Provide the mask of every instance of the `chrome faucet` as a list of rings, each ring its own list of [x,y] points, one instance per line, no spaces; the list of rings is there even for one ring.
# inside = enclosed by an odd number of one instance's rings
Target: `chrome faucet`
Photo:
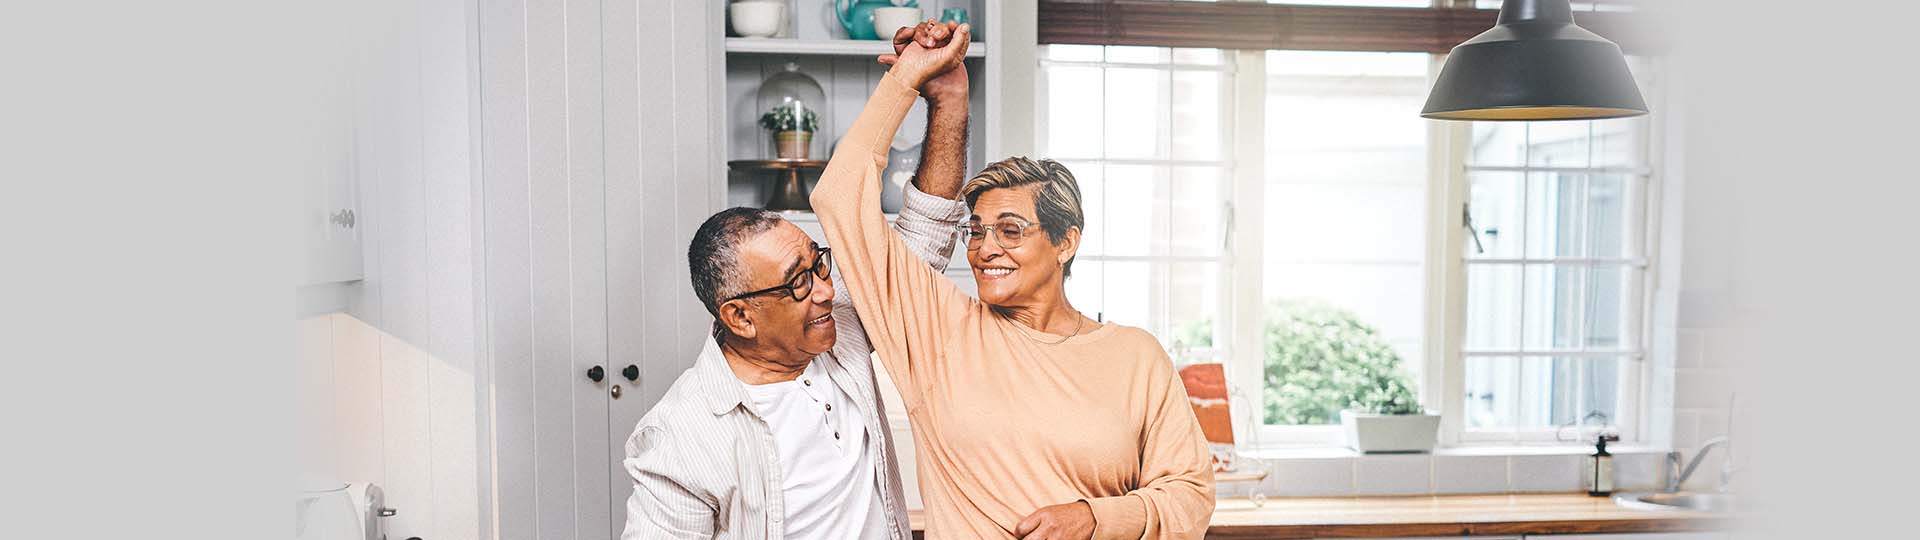
[[[1711,450],[1717,447],[1729,445],[1730,439],[1726,436],[1720,436],[1708,440],[1694,450],[1692,459],[1686,462],[1685,468],[1681,468],[1682,454],[1677,451],[1667,453],[1668,477],[1664,491],[1670,493],[1678,491],[1692,475]],[[1730,450],[1729,459],[1725,460],[1726,464],[1722,468],[1722,474],[1716,489],[1720,491],[1724,491],[1731,472]]]
[[[1693,456],[1686,464],[1684,468],[1681,467],[1682,455],[1677,451],[1672,451],[1667,454],[1668,477],[1664,492],[1670,493],[1677,492],[1692,475],[1708,453],[1716,447],[1725,447],[1720,473],[1715,486],[1716,492],[1724,493],[1730,484],[1732,475],[1736,472],[1732,444],[1733,406],[1736,398],[1730,396],[1728,410],[1728,433],[1705,441],[1693,451]]]

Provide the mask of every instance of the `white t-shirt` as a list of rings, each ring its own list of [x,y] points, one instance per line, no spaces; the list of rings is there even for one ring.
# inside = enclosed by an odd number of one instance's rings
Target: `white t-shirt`
[[[784,480],[783,487],[785,537],[792,540],[885,540],[889,535],[875,478],[873,457],[866,452],[868,435],[859,406],[833,383],[818,361],[811,363],[797,380],[747,387],[755,409],[768,424],[774,439]]]

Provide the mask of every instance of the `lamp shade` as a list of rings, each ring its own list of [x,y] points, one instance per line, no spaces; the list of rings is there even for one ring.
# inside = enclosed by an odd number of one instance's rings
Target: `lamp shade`
[[[1602,119],[1642,115],[1649,112],[1617,45],[1574,24],[1568,0],[1505,0],[1495,26],[1452,49],[1424,105],[1421,117],[1448,120],[1518,121]]]

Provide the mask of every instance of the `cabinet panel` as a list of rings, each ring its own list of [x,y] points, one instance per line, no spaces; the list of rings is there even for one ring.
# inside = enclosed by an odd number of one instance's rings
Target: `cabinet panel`
[[[329,118],[325,127],[329,136],[315,137],[312,143],[321,147],[318,151],[320,158],[307,183],[299,216],[300,228],[304,237],[306,262],[302,285],[356,280],[362,278],[361,229],[361,212],[359,207],[357,170],[355,164],[353,123],[350,118]],[[345,103],[351,100],[350,86],[340,82],[328,96]]]

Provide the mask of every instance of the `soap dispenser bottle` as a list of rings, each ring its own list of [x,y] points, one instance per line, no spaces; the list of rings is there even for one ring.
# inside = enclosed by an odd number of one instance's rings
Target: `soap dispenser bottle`
[[[1588,489],[1588,494],[1592,496],[1609,496],[1614,490],[1612,455],[1608,451],[1606,446],[1609,441],[1618,441],[1617,435],[1603,433],[1597,436],[1595,453],[1591,454],[1586,469],[1586,482]]]

